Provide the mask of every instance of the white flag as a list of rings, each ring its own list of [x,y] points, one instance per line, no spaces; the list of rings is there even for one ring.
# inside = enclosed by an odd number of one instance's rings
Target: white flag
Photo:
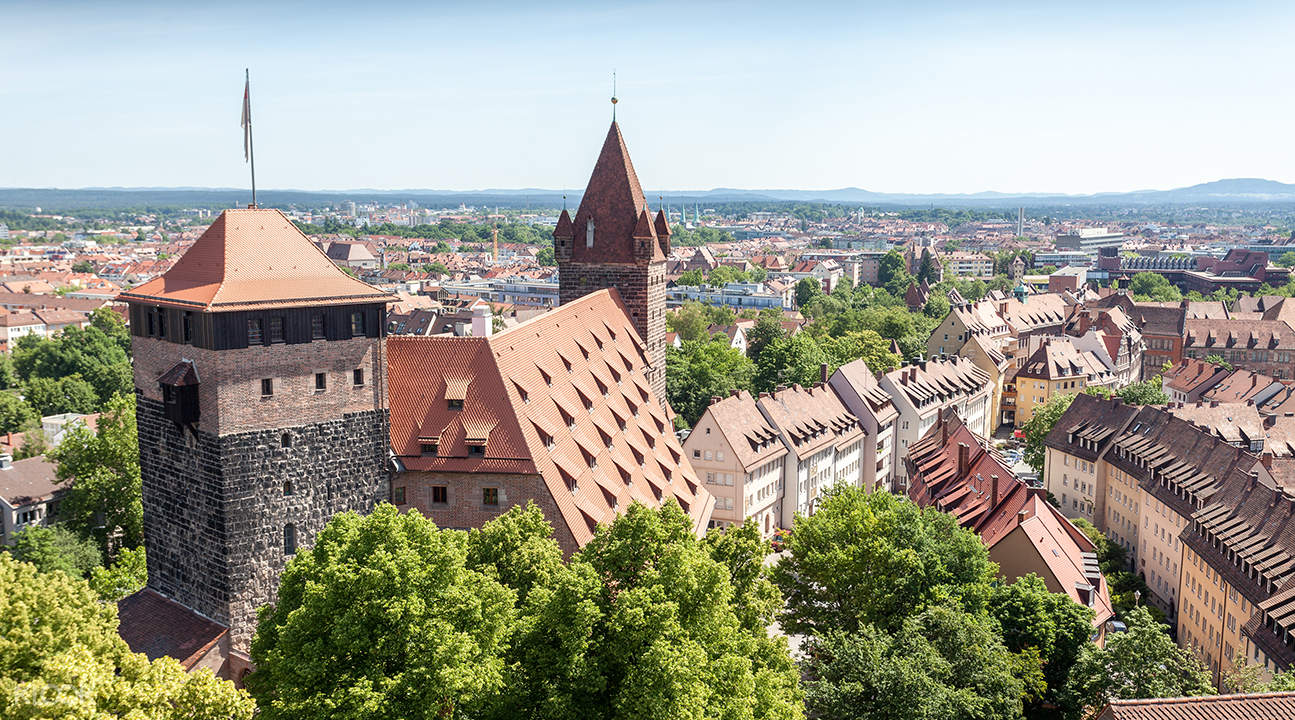
[[[244,150],[246,163],[250,158],[251,128],[250,93],[250,77],[245,82],[245,91],[243,100],[241,124],[243,130]]]

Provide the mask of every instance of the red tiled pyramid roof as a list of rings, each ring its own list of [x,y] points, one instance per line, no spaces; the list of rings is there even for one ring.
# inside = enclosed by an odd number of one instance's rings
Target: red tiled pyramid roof
[[[635,238],[650,238],[653,260],[664,260],[655,230],[649,217],[643,229],[641,216],[647,212],[647,203],[617,123],[612,122],[573,223],[575,238],[572,249],[572,259],[577,262],[616,263],[632,263],[635,259]],[[586,247],[585,230],[590,219],[594,221],[594,247]]]
[[[206,310],[243,310],[266,307],[384,302],[395,297],[344,273],[277,209],[231,209],[223,212],[180,259],[163,275],[117,296],[122,301],[139,301]]]

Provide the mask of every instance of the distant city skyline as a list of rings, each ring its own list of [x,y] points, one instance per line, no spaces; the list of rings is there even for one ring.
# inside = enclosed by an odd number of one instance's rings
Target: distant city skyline
[[[1295,54],[1286,39],[1295,8],[1270,3],[1069,3],[1054,8],[1026,2],[873,4],[817,3],[633,3],[613,8],[578,1],[555,6],[298,3],[191,8],[151,2],[55,3],[0,6],[0,81],[6,89],[0,129],[0,187],[243,187],[246,183],[239,118],[244,66],[251,68],[258,187],[314,190],[389,189],[582,188],[611,116],[611,74],[618,74],[618,116],[644,186],[672,190],[861,188],[888,193],[1089,193],[1176,188],[1222,178],[1254,177],[1295,183],[1295,152],[1284,126],[1295,107],[1286,90]]]

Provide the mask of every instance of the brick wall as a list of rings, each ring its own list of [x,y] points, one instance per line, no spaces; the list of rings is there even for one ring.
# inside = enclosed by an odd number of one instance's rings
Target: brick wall
[[[665,332],[665,262],[628,264],[608,263],[585,263],[559,260],[560,303],[565,304],[597,290],[613,287],[617,289],[630,313],[633,325],[646,344],[651,367],[647,368],[647,380],[661,402],[665,403],[665,357],[666,353]]]
[[[161,402],[158,378],[182,359],[192,359],[199,377],[200,431],[218,435],[302,424],[355,412],[385,408],[385,374],[382,360],[383,338],[365,338],[263,346],[215,351],[144,337],[134,337],[131,342],[136,386],[148,398]],[[261,379],[273,379],[273,396],[262,397]],[[315,390],[315,373],[326,373],[326,390]],[[356,387],[353,382],[353,369],[363,369],[364,384]]]
[[[554,535],[565,554],[574,553],[578,547],[542,478],[537,475],[440,473],[409,471],[398,474],[392,481],[392,494],[397,495],[397,488],[404,487],[406,503],[398,506],[401,510],[415,510],[434,521],[438,527],[450,529],[478,528],[515,505],[525,506],[528,501],[535,501],[554,528]],[[498,506],[487,506],[482,503],[483,489],[488,487],[498,489]],[[446,486],[447,502],[443,504],[432,503],[432,486]]]

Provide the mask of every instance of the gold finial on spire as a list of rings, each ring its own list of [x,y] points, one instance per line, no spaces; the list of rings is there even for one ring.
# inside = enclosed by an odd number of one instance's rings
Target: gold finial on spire
[[[616,96],[616,73],[614,69],[613,74],[613,91],[611,99],[611,102],[613,106],[613,121],[617,120],[616,119],[616,104],[618,103],[618,99]]]

